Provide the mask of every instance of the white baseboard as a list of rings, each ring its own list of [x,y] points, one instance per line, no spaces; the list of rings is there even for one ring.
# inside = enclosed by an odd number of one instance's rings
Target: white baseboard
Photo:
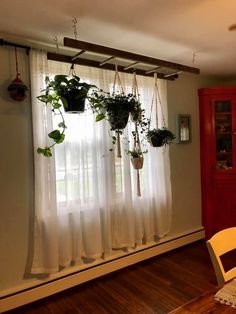
[[[0,299],[0,313],[4,312],[29,303],[62,291],[85,282],[91,280],[136,263],[182,246],[204,238],[205,234],[204,230],[202,228],[190,233],[173,238],[166,238],[150,247],[129,253],[123,253],[123,255],[118,258],[104,262],[86,269],[77,272],[62,278],[60,277],[52,281],[48,281],[42,284],[22,290],[10,295],[6,295]]]

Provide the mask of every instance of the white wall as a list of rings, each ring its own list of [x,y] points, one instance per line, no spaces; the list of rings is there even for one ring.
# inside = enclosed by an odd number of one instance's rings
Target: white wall
[[[14,48],[0,47],[0,130],[1,142],[0,165],[0,214],[0,292],[24,282],[24,275],[28,253],[28,247],[32,241],[32,219],[34,208],[34,190],[32,134],[30,97],[22,103],[11,100],[6,89],[15,76]],[[197,88],[216,84],[217,83],[195,75],[182,75],[177,81],[168,83],[169,119],[170,129],[175,130],[175,113],[188,113],[192,115],[192,142],[188,144],[172,144],[170,151],[173,191],[173,221],[171,234],[180,234],[201,226],[200,181],[199,138],[198,105]],[[28,57],[23,50],[19,50],[19,68],[22,80],[29,86]]]
[[[0,47],[0,137],[1,141],[0,158],[0,290],[13,285],[22,280],[26,263],[29,238],[29,221],[33,208],[33,171],[31,114],[30,97],[26,100],[22,102],[12,101],[8,93],[7,88],[16,75],[15,65],[14,48]],[[28,62],[28,57],[23,49],[18,52],[20,77],[28,87],[29,85]]]
[[[171,181],[172,181],[173,208],[173,220],[171,234],[176,234],[184,232],[186,230],[190,231],[198,228],[202,226],[201,211],[201,196],[200,173],[200,159],[199,124],[198,88],[205,87],[225,85],[228,83],[227,82],[192,74],[185,74],[187,73],[179,75],[181,76],[175,81],[169,81],[167,85],[169,119],[169,127],[172,131],[176,132],[176,114],[191,114],[191,121],[192,139],[190,143],[178,144],[171,144],[170,149]]]

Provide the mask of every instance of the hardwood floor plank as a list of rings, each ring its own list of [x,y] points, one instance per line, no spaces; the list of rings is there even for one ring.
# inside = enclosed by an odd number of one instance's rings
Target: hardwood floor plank
[[[203,240],[184,247],[183,247],[129,267],[81,285],[34,303],[9,312],[13,314],[121,314],[165,314],[216,286],[217,282],[207,249]],[[232,260],[228,259],[232,263]]]

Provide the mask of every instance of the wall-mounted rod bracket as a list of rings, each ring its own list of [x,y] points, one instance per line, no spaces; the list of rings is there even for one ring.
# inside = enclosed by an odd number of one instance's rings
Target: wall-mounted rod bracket
[[[28,56],[30,49],[31,51],[31,47],[24,45],[13,43],[7,41],[3,39],[0,39],[0,46],[9,46],[25,49],[26,51],[26,53]]]

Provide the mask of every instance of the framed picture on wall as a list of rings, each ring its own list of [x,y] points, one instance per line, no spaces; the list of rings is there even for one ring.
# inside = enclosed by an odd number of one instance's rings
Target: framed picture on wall
[[[176,143],[187,143],[191,141],[191,115],[189,114],[176,114]]]

